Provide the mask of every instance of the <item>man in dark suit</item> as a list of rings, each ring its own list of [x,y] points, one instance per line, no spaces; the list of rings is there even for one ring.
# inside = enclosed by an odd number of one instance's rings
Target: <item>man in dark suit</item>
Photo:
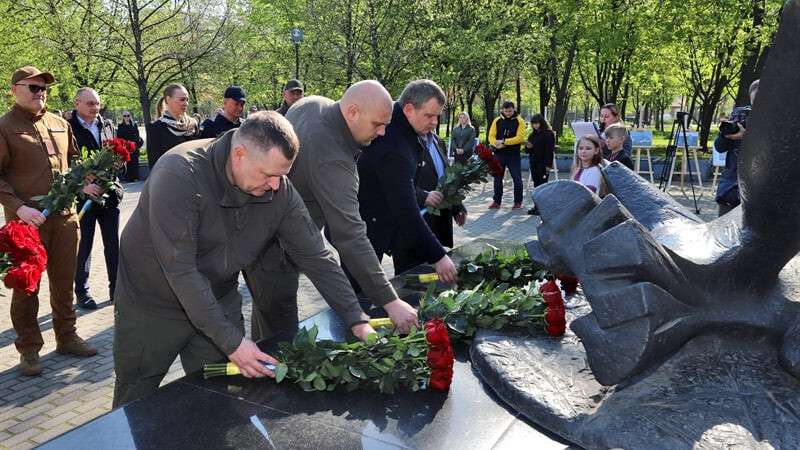
[[[421,142],[427,150],[421,154],[421,162],[414,180],[418,207],[422,210],[428,206],[437,207],[444,197],[437,189],[439,181],[445,174],[446,169],[450,165],[446,154],[445,145],[442,139],[431,131],[427,136],[420,137]],[[440,215],[424,213],[424,218],[431,230],[437,238],[441,245],[452,248],[454,246],[453,239],[453,219],[460,226],[464,225],[467,214],[466,208],[462,205],[442,210]]]
[[[408,84],[394,106],[391,122],[386,128],[385,135],[374,140],[359,158],[358,167],[360,181],[359,194],[360,213],[367,226],[367,234],[379,258],[388,253],[392,256],[396,275],[424,262],[431,263],[442,281],[451,283],[456,281],[456,267],[421,215],[414,181],[418,168],[422,166],[423,157],[428,151],[420,138],[430,134],[435,127],[446,100],[443,90],[432,80],[417,80]],[[429,193],[425,201],[437,204],[441,201],[441,193]]]
[[[83,309],[97,309],[96,303],[88,291],[88,279],[90,270],[92,245],[94,240],[95,224],[99,223],[103,242],[109,285],[109,295],[113,301],[116,280],[119,251],[119,220],[120,212],[118,207],[122,194],[118,196],[113,194],[106,199],[104,207],[94,203],[80,220],[80,238],[75,279],[76,304]],[[75,99],[75,108],[69,121],[79,149],[85,148],[92,152],[100,149],[103,141],[113,137],[113,128],[106,123],[99,114],[101,105],[99,96],[94,89],[84,87],[77,91]]]

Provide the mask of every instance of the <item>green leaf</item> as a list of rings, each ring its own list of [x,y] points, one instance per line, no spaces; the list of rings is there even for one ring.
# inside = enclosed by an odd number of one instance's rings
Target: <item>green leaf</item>
[[[349,369],[350,374],[359,379],[366,379],[367,377],[363,370],[359,368],[354,366],[350,366]]]
[[[311,382],[313,381],[319,376],[317,372],[311,372],[302,380],[306,382]]]
[[[313,384],[314,389],[318,391],[322,391],[326,390],[327,386],[326,382],[325,381],[322,377],[318,377],[314,379]]]
[[[308,333],[308,338],[309,342],[316,342],[317,337],[318,333],[318,328],[316,324],[311,327]]]
[[[276,369],[275,374],[275,379],[277,383],[280,383],[284,379],[288,372],[288,366],[282,363],[279,363]]]

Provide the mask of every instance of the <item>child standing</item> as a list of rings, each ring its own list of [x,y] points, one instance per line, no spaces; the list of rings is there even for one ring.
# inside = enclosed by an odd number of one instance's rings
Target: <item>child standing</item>
[[[590,135],[586,135],[579,140],[577,148],[576,157],[572,168],[571,175],[573,180],[583,185],[596,194],[601,195],[602,179],[602,175],[600,169],[600,165],[602,161],[602,143],[596,136]]]
[[[605,139],[606,146],[603,152],[603,157],[610,162],[617,161],[632,170],[635,168],[632,159],[624,151],[624,146],[625,142],[628,137],[628,132],[625,126],[623,125],[614,124],[606,128],[605,132],[606,140]]]

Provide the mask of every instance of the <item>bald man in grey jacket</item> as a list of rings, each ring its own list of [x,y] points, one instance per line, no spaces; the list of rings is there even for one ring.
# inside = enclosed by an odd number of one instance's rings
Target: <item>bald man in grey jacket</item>
[[[391,118],[392,100],[385,88],[377,81],[365,80],[352,85],[338,102],[319,96],[306,97],[292,106],[286,117],[294,127],[300,141],[300,151],[288,177],[302,197],[313,220],[319,229],[326,227],[331,242],[338,252],[341,259],[373,304],[383,307],[399,331],[404,332],[417,323],[417,311],[398,297],[383,271],[378,258],[366,234],[366,226],[359,213],[358,192],[359,185],[356,161],[363,147],[383,133]],[[254,340],[277,337],[290,338],[297,328],[298,318],[296,294],[299,274],[291,260],[283,253],[278,243],[268,250],[273,257],[263,258],[258,267],[247,271],[247,283],[253,295],[252,332]]]

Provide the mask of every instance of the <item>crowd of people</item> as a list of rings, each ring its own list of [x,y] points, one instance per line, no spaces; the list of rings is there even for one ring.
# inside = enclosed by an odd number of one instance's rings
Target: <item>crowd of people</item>
[[[256,346],[257,339],[289,339],[298,328],[297,290],[300,271],[310,278],[330,306],[361,340],[373,332],[358,299],[359,293],[386,311],[400,332],[418,324],[416,310],[399,297],[381,266],[382,257],[391,256],[396,274],[423,263],[432,264],[442,282],[456,282],[456,268],[446,249],[453,246],[453,226],[464,226],[468,212],[463,205],[452,206],[438,215],[426,214],[426,207],[438,207],[444,198],[437,187],[451,161],[463,162],[474,155],[477,133],[466,113],[460,113],[449,146],[434,132],[448,98],[433,80],[410,81],[396,101],[377,80],[355,82],[338,100],[306,95],[301,81],[292,79],[284,85],[282,106],[275,111],[252,112],[243,120],[247,95],[238,85],[225,89],[220,113],[201,123],[187,113],[189,94],[181,84],[167,85],[158,104],[157,120],[145,126],[150,173],[135,209],[120,237],[120,194],[90,208],[79,222],[74,207],[45,216],[32,198],[47,193],[55,171],[64,172],[83,148],[94,152],[113,135],[133,141],[138,152],[145,142],[128,111],[116,129],[100,116],[100,94],[88,87],[77,90],[69,121],[47,111],[46,100],[54,76],[29,65],[15,71],[10,82],[16,105],[0,119],[0,198],[7,220],[19,219],[38,228],[48,256],[50,296],[58,352],[87,357],[98,353],[76,334],[73,298],[80,308],[97,309],[88,284],[95,228],[99,224],[107,270],[109,298],[115,305],[114,359],[116,375],[115,406],[154,392],[178,354],[187,373],[227,357],[248,377],[273,376],[265,364],[276,362]],[[522,208],[521,151],[528,152],[534,187],[546,183],[554,161],[555,135],[543,115],[532,116],[530,134],[512,102],[505,102],[488,131],[488,141],[501,165],[510,172],[514,187],[512,209]],[[571,178],[599,195],[605,194],[600,168],[604,161],[617,161],[631,168],[630,138],[614,104],[601,108],[602,136],[579,137]],[[42,372],[38,354],[44,344],[37,320],[39,299],[15,290],[10,304],[22,374],[32,376]],[[237,279],[242,273],[253,297],[252,336],[245,336]],[[501,208],[504,176],[496,176],[491,209]],[[139,180],[137,155],[121,176],[128,180]],[[82,192],[91,197],[103,196],[102,190],[87,180]],[[337,249],[341,264],[337,263],[323,240]]]

